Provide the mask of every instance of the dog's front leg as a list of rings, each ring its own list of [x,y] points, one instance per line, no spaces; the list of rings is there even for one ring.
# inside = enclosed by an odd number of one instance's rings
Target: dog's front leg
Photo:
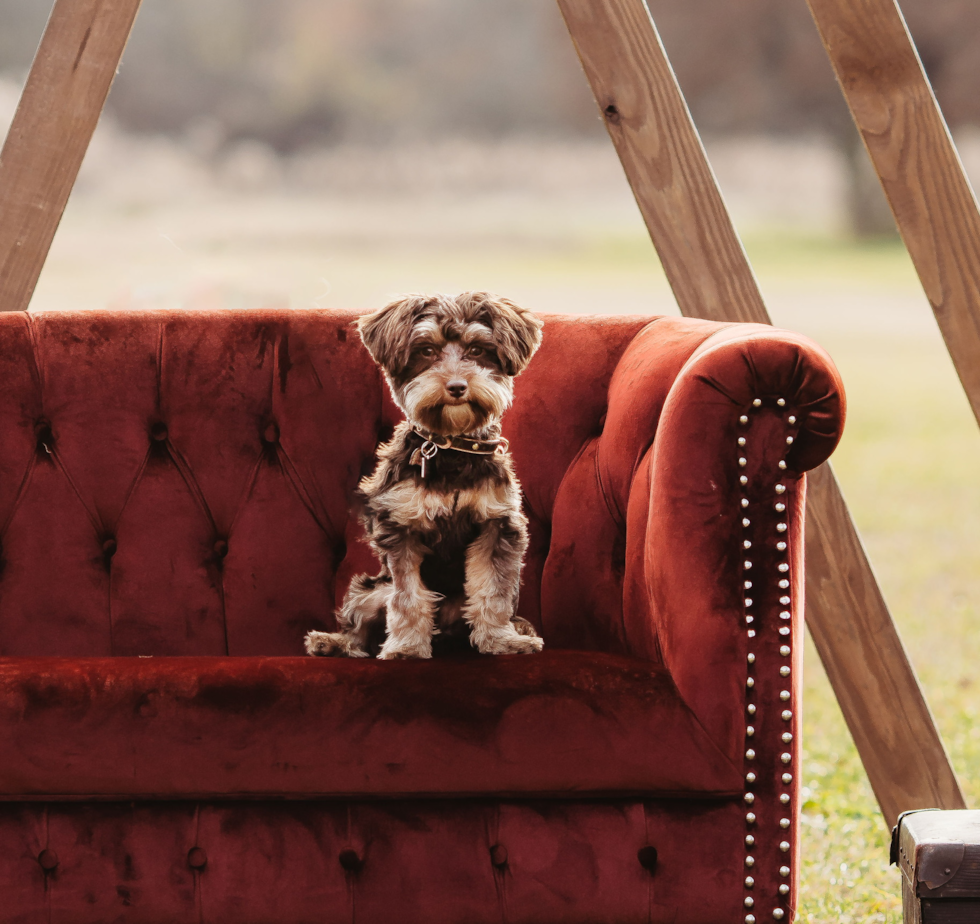
[[[465,571],[465,588],[466,602],[463,614],[471,629],[471,643],[483,654],[531,653],[542,650],[544,642],[539,636],[520,634],[511,621],[518,595],[523,557],[527,546],[526,524],[512,516],[485,522],[478,536],[467,548]]]
[[[400,543],[387,550],[387,561],[392,580],[392,590],[387,607],[387,637],[378,655],[379,659],[414,658],[430,658],[432,654],[432,639],[436,609],[441,595],[428,590],[421,579],[420,568],[425,552],[412,534],[405,534]]]

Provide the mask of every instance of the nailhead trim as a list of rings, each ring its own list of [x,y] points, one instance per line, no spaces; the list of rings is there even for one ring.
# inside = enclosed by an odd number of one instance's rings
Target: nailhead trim
[[[780,561],[777,565],[778,576],[773,585],[780,590],[778,618],[784,621],[791,620],[791,585],[788,575],[790,568],[788,561]],[[750,612],[754,607],[754,599],[747,594],[753,589],[753,580],[743,579],[743,614],[750,642],[758,636],[753,624],[757,616],[763,617],[760,633],[767,629],[765,612]],[[737,437],[735,458],[739,469],[747,468],[751,432],[744,432]],[[774,498],[769,509],[785,517],[788,506],[784,498],[788,488],[784,482],[774,484]],[[747,770],[745,775],[746,787],[743,798],[746,805],[753,807],[763,802],[750,788],[758,781],[756,770]],[[775,526],[775,547],[778,553],[787,553],[788,518],[782,518]],[[791,689],[779,691],[779,700],[786,705],[779,714],[783,722],[792,723],[794,715]],[[746,714],[750,717],[757,717],[760,708],[751,700],[756,679],[749,674],[746,678]],[[747,827],[761,826],[761,843],[765,844],[766,826],[773,823],[763,811],[761,823],[755,812],[749,811],[745,815]],[[755,855],[749,852],[757,846],[757,836],[753,833],[746,833],[744,865],[752,870],[756,865]],[[750,500],[743,496],[737,502],[742,529],[750,529],[754,518],[749,516]],[[743,898],[745,924],[756,924],[755,908],[758,900],[747,893]],[[756,397],[751,402],[751,407],[737,417],[740,427],[750,426],[752,411],[763,406],[763,398]],[[781,921],[787,917],[787,910],[777,905],[771,912],[773,921]],[[755,541],[766,542],[758,535],[752,539],[746,538],[741,541],[742,552],[752,549]],[[754,741],[758,736],[755,724],[745,724],[746,741]],[[775,779],[787,788],[793,783],[793,773],[784,772]],[[788,642],[791,635],[790,625],[777,625],[778,636]],[[780,840],[778,846],[780,852],[791,858],[792,846],[789,840]],[[791,801],[790,792],[783,791],[778,794],[778,805],[788,806]],[[793,741],[793,732],[785,731],[778,736],[784,747]],[[789,664],[778,666],[778,677],[788,678],[792,672]],[[784,765],[792,765],[792,752],[780,752],[779,761]],[[779,817],[778,830],[785,831],[791,827],[791,818]],[[792,871],[790,865],[781,865],[777,871],[782,879],[790,877]],[[785,659],[792,655],[790,644],[779,645],[779,655]],[[784,883],[778,887],[779,901],[790,893],[790,887]],[[749,651],[746,661],[750,670],[756,665],[757,655]],[[744,759],[749,762],[756,760],[756,750],[747,747]],[[753,890],[755,883],[753,876],[746,876],[744,883],[746,890]],[[785,435],[785,446],[794,446],[796,433]],[[742,564],[743,573],[750,571],[754,564],[747,557]],[[789,426],[794,428],[798,419],[794,413],[785,418]],[[786,399],[779,397],[774,400],[777,408],[786,408]],[[744,487],[748,485],[748,475],[739,473],[739,484]],[[783,459],[778,462],[779,471],[787,470],[787,461]]]

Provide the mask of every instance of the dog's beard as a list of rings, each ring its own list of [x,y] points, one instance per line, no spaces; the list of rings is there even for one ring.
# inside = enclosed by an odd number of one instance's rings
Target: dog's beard
[[[510,405],[512,398],[511,379],[492,376],[474,376],[469,380],[466,399],[459,403],[454,403],[446,394],[442,378],[424,373],[402,386],[397,395],[402,408],[410,420],[433,432],[445,435],[457,435],[478,430],[499,420]]]
[[[455,434],[460,434],[475,429],[483,424],[486,418],[482,408],[465,403],[457,405],[442,405],[441,410],[441,418],[446,430]]]

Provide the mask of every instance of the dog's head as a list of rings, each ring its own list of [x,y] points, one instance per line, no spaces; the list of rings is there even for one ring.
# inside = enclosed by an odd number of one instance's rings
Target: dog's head
[[[467,292],[455,297],[412,295],[393,302],[379,311],[361,318],[358,325],[365,346],[385,373],[396,401],[410,420],[435,433],[453,435],[473,432],[499,420],[512,402],[513,380],[527,365],[540,343],[542,323],[531,314],[508,300],[491,296],[484,292]]]

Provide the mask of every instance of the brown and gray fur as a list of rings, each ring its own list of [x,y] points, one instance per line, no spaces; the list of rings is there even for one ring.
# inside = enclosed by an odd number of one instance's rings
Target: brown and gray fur
[[[395,401],[407,417],[378,451],[376,469],[358,485],[366,535],[382,566],[379,575],[355,577],[337,614],[338,633],[309,632],[304,643],[310,655],[393,658],[429,658],[434,639],[469,635],[470,643],[483,654],[539,652],[544,644],[530,624],[516,615],[522,565],[528,540],[527,520],[521,509],[521,489],[508,454],[478,455],[442,449],[427,463],[426,478],[411,460],[424,441],[413,426],[441,435],[493,440],[500,436],[500,420],[513,401],[513,379],[526,367],[541,341],[541,322],[512,302],[477,291],[455,296],[407,296],[358,321],[364,345],[383,370]]]

